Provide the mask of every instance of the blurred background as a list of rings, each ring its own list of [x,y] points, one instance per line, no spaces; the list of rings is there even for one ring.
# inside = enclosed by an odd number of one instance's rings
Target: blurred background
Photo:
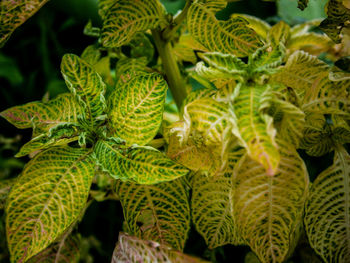
[[[97,39],[83,34],[84,27],[90,19],[93,26],[97,27],[101,26],[101,20],[98,14],[98,0],[51,0],[32,17],[15,31],[9,40],[0,51],[0,112],[10,107],[45,98],[52,98],[67,90],[60,72],[60,64],[62,56],[67,53],[81,54],[85,47],[94,43]],[[120,230],[122,226],[123,215],[119,202],[111,201],[107,201],[100,203],[94,202],[88,209],[84,218],[79,226],[79,230],[83,238],[82,262],[109,262]],[[272,24],[282,19],[291,24],[295,24],[312,19],[325,17],[324,10],[325,0],[311,0],[307,9],[302,12],[297,8],[297,0],[281,0],[277,3],[273,1],[252,0],[234,1],[230,0],[227,8],[217,14],[218,19],[226,19],[233,13],[243,13],[257,16]],[[17,159],[12,156],[18,151],[19,147],[29,140],[31,136],[31,130],[18,130],[0,117],[0,180],[17,176],[23,167],[24,163],[28,161],[27,157]],[[212,250],[207,250],[204,241],[201,236],[192,230],[185,251],[216,262],[244,262],[244,255],[250,250],[246,247],[235,247],[228,245]],[[0,210],[0,262],[8,262],[8,253],[6,247],[3,210]],[[161,0],[170,14],[176,14],[184,5],[186,0]],[[306,162],[312,176],[320,172],[328,165],[324,161],[322,166],[313,164],[320,163],[318,158],[307,158]]]

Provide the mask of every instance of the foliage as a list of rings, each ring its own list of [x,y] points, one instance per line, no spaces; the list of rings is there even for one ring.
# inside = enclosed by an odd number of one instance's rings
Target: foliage
[[[212,252],[227,244],[249,246],[251,250],[246,256],[246,262],[284,262],[292,259],[299,248],[298,243],[305,230],[311,248],[326,262],[348,262],[350,258],[350,158],[347,149],[350,142],[350,76],[348,72],[333,67],[320,59],[319,55],[334,57],[334,42],[340,42],[342,28],[349,20],[348,10],[340,0],[328,0],[327,18],[318,26],[329,36],[311,31],[319,22],[311,21],[291,26],[281,20],[271,27],[267,22],[249,15],[233,14],[225,21],[216,17],[228,4],[225,0],[188,0],[180,13],[171,16],[159,0],[99,0],[99,13],[103,21],[101,29],[89,23],[83,31],[99,39],[83,51],[82,55],[64,54],[61,63],[61,73],[69,91],[54,98],[13,107],[3,111],[0,115],[19,129],[33,128],[32,139],[19,150],[15,157],[30,155],[30,159],[18,177],[0,180],[0,209],[4,209],[6,217],[6,233],[11,262],[78,262],[82,256],[82,238],[75,230],[91,201],[118,200],[122,207],[125,221],[111,262],[206,262],[201,259],[184,254],[192,223]],[[26,19],[46,1],[24,1],[21,6],[11,9],[9,0],[0,3],[1,44]],[[304,155],[321,156],[334,152],[333,164],[318,175],[311,185]],[[178,109],[171,108],[167,94],[168,86]],[[300,9],[306,8],[308,1],[296,1]],[[196,91],[190,84],[194,80],[201,84]],[[316,258],[311,251],[303,258]]]

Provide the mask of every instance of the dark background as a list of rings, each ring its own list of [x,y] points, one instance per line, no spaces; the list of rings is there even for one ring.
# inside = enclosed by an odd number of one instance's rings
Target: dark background
[[[101,26],[101,21],[97,11],[97,0],[52,0],[15,31],[9,40],[0,51],[0,112],[10,107],[41,99],[46,94],[51,98],[67,90],[60,72],[60,65],[61,57],[66,53],[72,53],[80,55],[86,46],[94,43],[97,39],[83,35],[83,29],[90,18],[94,26]],[[123,218],[120,203],[115,201],[106,201],[101,203],[95,202],[89,207],[82,222],[79,226],[79,231],[84,239],[83,244],[85,252],[84,262],[89,262],[93,258],[95,262],[109,262],[118,236],[118,232],[121,231]],[[30,139],[31,130],[18,130],[0,117],[0,180],[18,175],[27,159],[26,157],[18,159],[12,157],[23,143]],[[249,251],[248,247],[223,246],[212,251],[207,250],[203,238],[192,229],[184,251],[211,260],[216,258],[217,262],[244,262],[244,255]],[[275,3],[270,1],[245,0],[243,1],[229,3],[228,7],[217,15],[219,19],[227,19],[231,13],[245,13],[262,18],[273,24],[280,19]],[[320,159],[314,158],[307,158],[307,163],[312,177],[329,164],[317,165]],[[185,0],[162,0],[169,12],[174,13],[184,6]],[[5,247],[5,238],[3,224],[0,230],[0,262],[7,262]],[[3,217],[3,211],[0,211],[0,217]],[[303,17],[297,20],[302,21]]]

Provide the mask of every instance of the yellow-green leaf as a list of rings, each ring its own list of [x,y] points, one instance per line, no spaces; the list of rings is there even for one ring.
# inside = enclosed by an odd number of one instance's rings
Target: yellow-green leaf
[[[112,4],[108,3],[108,9],[103,7],[103,24],[101,37],[103,46],[108,47],[119,47],[130,42],[136,33],[141,31],[145,31],[149,29],[154,29],[158,27],[162,28],[168,23],[165,16],[165,10],[161,3],[157,0],[141,0],[137,1],[121,0],[117,0]]]
[[[212,1],[198,1],[192,4],[187,15],[187,26],[190,33],[197,41],[210,51],[215,52],[220,52],[228,54],[232,54],[241,57],[246,56],[254,52],[262,44],[258,36],[248,25],[249,25],[248,21],[241,17],[237,16],[225,21],[218,21],[214,14],[226,6],[226,1],[218,0],[214,0]]]
[[[275,141],[275,136],[276,132],[272,124],[273,120],[271,117],[261,111],[262,101],[268,97],[268,92],[269,86],[248,86],[242,85],[240,88],[239,95],[234,99],[233,108],[235,123],[232,131],[239,140],[240,144],[245,147],[250,157],[265,167],[266,171],[269,175],[273,175],[277,170],[279,164],[280,156],[277,145]]]
[[[204,52],[208,51],[207,49],[195,40],[193,38],[190,34],[182,34],[179,39],[177,43],[174,46],[173,51],[178,60],[192,62],[190,63],[195,64],[197,60],[196,53],[195,55],[195,50],[203,51]]]
[[[73,234],[68,236],[64,235],[64,237],[60,240],[51,245],[29,260],[28,263],[78,263],[80,256],[80,244],[81,238],[79,234]]]
[[[246,20],[247,20],[249,24],[248,27],[249,27],[255,31],[261,38],[265,43],[267,38],[268,33],[271,28],[271,26],[263,20],[256,17],[245,14],[233,14],[232,17],[238,17],[236,16],[242,17]]]
[[[113,253],[112,259],[112,263],[125,263],[138,262],[142,261],[144,263],[206,263],[210,263],[199,258],[193,257],[182,253],[167,246],[154,241],[141,239],[134,236],[130,236],[124,233],[119,233],[118,243]]]
[[[286,23],[284,21],[280,21],[272,27],[271,28],[268,33],[268,38],[272,45],[279,45],[280,43],[285,44],[289,38],[290,36],[290,26]]]
[[[67,123],[63,123],[51,128],[50,128],[49,132],[45,133],[33,138],[32,140],[22,146],[19,152],[14,157],[21,157],[36,151],[46,149],[53,146],[66,145],[71,142],[78,140],[79,131],[77,126],[75,124]]]
[[[136,144],[141,145],[145,145],[156,135],[161,123],[167,87],[167,83],[160,74],[155,73],[145,74],[139,74],[132,78],[122,85],[118,85],[117,89],[109,96],[109,112],[108,114],[110,122],[109,124],[110,132],[114,137],[118,137],[125,140],[128,145]]]
[[[233,199],[235,188],[236,188],[234,175],[233,173],[235,165],[245,152],[241,149],[236,151],[230,152],[228,159],[228,164],[224,172],[218,175],[210,176],[200,173],[195,174],[193,178],[191,206],[192,210],[192,220],[197,230],[204,238],[207,244],[210,249],[227,244],[240,245],[245,243],[243,241],[239,236],[233,212]]]
[[[127,149],[123,148],[113,140],[103,141],[101,140],[96,143],[94,151],[100,166],[113,177],[117,179],[127,180],[131,180],[141,184],[154,184],[160,182],[172,180],[187,174],[188,170],[184,167],[174,162],[159,151],[150,147],[136,147]]]
[[[328,168],[319,175],[312,185],[309,196],[306,203],[305,210],[305,215],[304,222],[309,241],[314,250],[320,255],[325,262],[348,262],[350,258],[350,167],[350,157],[344,148],[340,147],[335,152],[333,165]]]
[[[37,135],[43,132],[47,131],[52,127],[57,125],[61,123],[77,123],[78,116],[82,114],[82,109],[77,102],[73,95],[68,93],[65,93],[60,95],[56,98],[45,103],[39,102],[31,102],[24,105],[12,107],[0,113],[0,115],[12,124],[18,128],[22,129],[27,128],[35,128],[34,133]]]
[[[138,74],[147,72],[147,66],[146,68],[147,63],[147,59],[144,57],[140,58],[136,58],[138,59],[132,58],[122,58],[117,62],[116,67],[116,72],[117,86],[122,85],[130,80],[130,79]]]
[[[23,0],[19,1],[7,0],[2,0],[0,3],[0,49],[9,38],[15,29],[21,25],[36,12],[49,0]]]
[[[31,257],[47,247],[67,229],[78,217],[85,205],[93,176],[95,166],[94,162],[89,155],[89,151],[85,149],[66,147],[60,147],[47,150],[35,156],[25,167],[21,175],[12,188],[7,200],[6,213],[7,237],[9,250],[11,255],[11,262],[24,262]]]
[[[332,45],[331,40],[325,35],[317,34],[312,32],[310,33],[306,33],[297,35],[290,38],[287,44],[288,49],[292,51],[301,49],[313,55],[317,55],[330,49]]]
[[[285,49],[283,45],[277,45],[279,44],[272,46],[267,45],[258,49],[250,56],[248,64],[253,73],[253,75],[256,73],[260,73],[271,74],[278,70],[274,69],[276,68],[282,64],[285,53]]]
[[[126,231],[131,234],[143,239],[156,241],[163,245],[168,245],[178,250],[183,250],[190,226],[190,218],[189,195],[185,182],[182,178],[168,182],[165,182],[153,185],[141,185],[128,182],[118,182],[116,191],[120,198],[124,214]]]
[[[81,56],[82,59],[91,65],[95,65],[100,59],[101,57],[101,53],[97,46],[95,45],[90,45],[86,47],[82,53]]]
[[[97,117],[103,114],[105,110],[106,106],[104,96],[105,91],[106,87],[102,79],[98,73],[86,62],[77,56],[73,54],[67,54],[63,56],[61,64],[61,71],[67,85],[71,92],[76,95],[79,101],[82,105],[84,107],[87,119],[92,120]]]
[[[274,176],[268,176],[265,171],[264,167],[251,159],[247,155],[240,160],[235,168],[236,186],[233,203],[237,227],[241,236],[263,263],[278,262],[284,262],[288,254],[291,245],[296,241],[292,240],[297,237],[298,227],[302,219],[303,207],[307,192],[308,186],[308,176],[304,163],[292,146],[286,143],[280,142],[281,159],[279,168]]]

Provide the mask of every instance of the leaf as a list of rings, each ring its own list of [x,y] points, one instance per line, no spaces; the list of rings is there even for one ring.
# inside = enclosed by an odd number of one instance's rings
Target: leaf
[[[188,170],[184,167],[176,163],[169,159],[162,153],[157,150],[150,147],[135,147],[127,149],[123,149],[114,140],[105,141],[99,140],[95,145],[94,151],[100,166],[113,177],[117,179],[127,180],[131,180],[141,184],[154,184],[160,182],[172,180],[187,174]]]
[[[145,145],[154,138],[161,124],[167,87],[167,83],[162,76],[156,73],[149,74],[139,74],[132,78],[123,85],[121,85],[110,95],[109,102],[109,111],[108,115],[110,121],[109,125],[110,133],[114,136],[125,140],[128,145],[136,144],[141,145]]]
[[[133,58],[138,58],[145,57],[147,58],[147,62],[149,62],[153,59],[154,55],[154,47],[152,43],[148,37],[143,33],[137,33],[129,43],[128,46],[130,46],[131,50],[130,51],[130,56]]]
[[[268,98],[268,86],[241,86],[240,88],[239,95],[234,99],[233,108],[235,124],[232,131],[239,140],[240,144],[246,149],[250,157],[264,166],[268,175],[274,175],[277,170],[279,164],[280,156],[277,145],[275,141],[275,134],[276,132],[272,124],[272,118],[266,114],[261,112],[262,101],[266,98]]]
[[[303,51],[295,51],[288,59],[286,65],[281,68],[282,69],[272,76],[271,81],[276,81],[276,82],[284,84],[285,86],[293,88],[298,95],[298,96],[303,97],[306,91],[317,85],[320,80],[328,73],[329,66],[314,56],[310,55]]]
[[[261,262],[284,262],[295,237],[298,226],[302,219],[303,207],[307,192],[308,186],[308,176],[304,163],[295,150],[288,143],[280,142],[281,159],[279,168],[274,176],[268,176],[265,171],[264,167],[251,159],[247,155],[240,160],[235,169],[236,183],[237,187],[235,191],[233,203],[237,227],[241,236],[259,258]]]
[[[281,21],[279,22],[273,26],[271,28],[268,33],[268,38],[272,45],[275,46],[279,45],[280,43],[284,45],[286,43],[290,36],[290,26],[286,23],[283,21]]]
[[[21,1],[5,0],[0,1],[0,49],[9,38],[15,29],[21,25],[36,12],[49,0],[25,0]]]
[[[80,235],[72,234],[67,237],[66,236],[58,242],[54,243],[29,260],[28,263],[54,263],[58,262],[63,263],[78,263],[80,256],[80,245],[81,239]]]
[[[145,240],[132,236],[130,236],[124,233],[119,233],[118,243],[113,253],[112,259],[112,263],[127,263],[131,262],[140,263],[166,263],[170,262],[175,263],[203,263],[208,262],[201,259],[184,254],[169,247],[150,240]]]
[[[312,32],[310,33],[306,33],[295,36],[292,36],[289,40],[287,44],[288,49],[292,51],[301,49],[307,52],[312,55],[317,55],[323,52],[325,52],[331,48],[332,44],[329,38],[325,35],[317,34]]]
[[[208,176],[202,173],[196,173],[193,178],[191,206],[192,210],[192,220],[197,230],[204,238],[209,248],[212,249],[227,244],[240,245],[244,244],[243,240],[239,236],[233,212],[233,197],[236,186],[233,171],[236,164],[243,154],[245,150],[241,150],[229,152],[228,165],[224,173],[212,176]]]
[[[7,237],[9,250],[11,255],[11,262],[24,262],[31,257],[47,247],[67,229],[79,216],[85,205],[93,176],[95,164],[89,155],[89,151],[85,149],[66,147],[55,147],[38,154],[25,167],[21,175],[12,188],[7,200],[6,213]]]
[[[10,178],[12,179],[0,180],[0,209],[3,209],[5,205],[6,200],[9,192],[11,188],[16,181],[16,178]]]
[[[161,3],[157,0],[145,0],[133,1],[131,2],[127,0],[117,0],[112,4],[108,3],[107,8],[102,7],[104,10],[102,33],[101,38],[103,46],[108,47],[119,47],[123,45],[128,44],[137,32],[145,31],[149,29],[162,28],[168,24],[165,15],[165,10]]]
[[[275,127],[280,138],[283,138],[287,142],[296,147],[294,148],[298,148],[300,140],[303,136],[303,131],[305,124],[305,115],[303,111],[302,111],[291,103],[287,101],[285,101],[278,99],[274,99],[276,100],[271,101],[270,108],[268,109],[268,113],[273,119],[274,123],[274,127]]]
[[[327,18],[321,22],[320,26],[319,26],[321,30],[325,32],[335,43],[340,43],[341,41],[340,33],[347,22],[350,18],[350,9],[344,6],[344,4],[342,0],[329,0],[327,4]]]
[[[266,42],[268,33],[271,28],[271,26],[263,20],[256,17],[245,14],[232,14],[231,17],[241,17],[248,21],[249,25],[246,25],[250,28],[256,32],[261,38],[264,42]]]
[[[31,102],[20,106],[16,106],[8,109],[0,113],[0,115],[12,124],[18,128],[22,129],[27,128],[34,128],[34,134],[37,135],[43,132],[47,131],[52,127],[57,125],[61,123],[77,123],[78,117],[82,114],[82,110],[73,95],[68,93],[63,93],[56,98],[46,103],[38,102]]]
[[[285,56],[285,48],[281,45],[277,45],[275,46],[265,46],[258,49],[249,57],[249,60],[248,65],[252,72],[251,75],[255,76],[254,75],[257,73],[267,74],[271,74],[278,70],[274,69],[276,68],[282,64],[284,56]]]
[[[48,133],[40,135],[34,138],[30,141],[21,147],[20,151],[14,157],[21,157],[36,151],[46,149],[53,146],[66,145],[71,142],[78,140],[79,128],[75,124],[67,123],[63,123],[51,128]]]
[[[179,39],[177,43],[174,46],[173,51],[178,60],[182,61],[181,60],[190,62],[194,64],[196,63],[197,59],[196,55],[194,51],[201,51],[206,52],[208,51],[204,46],[199,43],[189,34],[182,34]]]
[[[307,7],[308,3],[309,0],[298,0],[298,8],[302,10],[303,10]]]
[[[132,58],[122,58],[117,62],[116,67],[116,78],[118,81],[117,86],[121,86],[127,82],[133,77],[141,73],[143,73],[148,72],[146,67],[147,63],[147,59],[144,57],[140,58],[136,58],[138,59]]]
[[[350,157],[344,148],[340,147],[335,153],[333,165],[328,168],[319,175],[318,175],[311,188],[310,193],[305,206],[305,215],[304,222],[309,241],[314,250],[320,255],[325,262],[347,262],[350,257],[350,175]]]
[[[128,233],[136,236],[145,240],[152,240],[158,242],[163,245],[168,245],[178,250],[183,250],[190,226],[190,210],[188,198],[189,193],[182,179],[178,179],[169,182],[165,182],[153,185],[140,185],[129,182],[119,182],[116,191],[119,195],[123,210],[125,221],[125,226]]]
[[[78,100],[86,111],[87,119],[92,120],[99,116],[103,114],[106,108],[104,96],[105,91],[106,87],[102,79],[99,75],[88,63],[81,59],[77,56],[73,54],[65,54],[62,59],[61,66],[61,71],[67,85],[70,90],[73,94],[77,96]]]
[[[81,55],[81,59],[82,59],[91,65],[95,65],[100,59],[101,57],[101,53],[99,49],[94,45],[90,45],[86,47]]]
[[[228,54],[232,54],[242,58],[254,52],[257,48],[261,46],[261,43],[257,34],[252,29],[248,27],[248,21],[241,17],[233,17],[226,21],[220,21],[216,19],[215,14],[217,12],[226,6],[226,1],[218,0],[214,1],[199,1],[192,4],[188,10],[187,19],[187,27],[192,37],[210,51],[214,52],[214,51]]]

